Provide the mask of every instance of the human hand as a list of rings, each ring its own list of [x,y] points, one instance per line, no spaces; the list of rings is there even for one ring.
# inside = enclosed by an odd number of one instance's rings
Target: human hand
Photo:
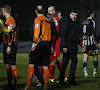
[[[84,45],[82,45],[82,50],[86,50],[86,46]]]
[[[9,26],[12,28],[15,28],[16,27],[16,23],[11,24],[13,23],[11,22]]]
[[[8,54],[12,53],[11,52],[11,48],[12,47],[8,46],[6,52]]]
[[[35,43],[33,43],[31,49],[33,52],[36,48]]]

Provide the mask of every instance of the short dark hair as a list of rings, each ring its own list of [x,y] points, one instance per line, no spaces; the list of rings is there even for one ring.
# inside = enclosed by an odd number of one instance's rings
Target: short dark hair
[[[69,14],[71,14],[73,11],[73,13],[77,13],[78,15],[78,10],[74,9],[72,10],[71,10]]]
[[[90,17],[90,15],[94,13],[94,10],[89,10],[86,12],[86,16],[89,17]]]
[[[37,13],[41,14],[44,13],[43,7],[40,5],[36,7],[38,8],[36,8]],[[39,7],[40,6],[40,9]]]

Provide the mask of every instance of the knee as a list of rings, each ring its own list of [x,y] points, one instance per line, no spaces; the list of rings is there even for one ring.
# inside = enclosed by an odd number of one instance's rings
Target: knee
[[[57,62],[57,60],[52,60],[50,64],[54,66]]]
[[[43,66],[44,71],[46,69],[48,69],[48,66]]]
[[[16,66],[14,65],[10,65],[11,70],[16,68]]]

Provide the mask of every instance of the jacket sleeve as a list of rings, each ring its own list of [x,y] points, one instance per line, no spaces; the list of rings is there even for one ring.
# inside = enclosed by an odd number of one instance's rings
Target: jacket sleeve
[[[62,31],[62,38],[63,48],[67,48],[67,39],[70,27],[70,23],[65,19],[62,24],[62,29],[61,27]]]

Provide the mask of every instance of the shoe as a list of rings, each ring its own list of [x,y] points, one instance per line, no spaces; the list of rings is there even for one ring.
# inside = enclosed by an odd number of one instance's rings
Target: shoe
[[[56,79],[49,79],[50,82],[53,83],[57,81]]]
[[[68,80],[67,76],[64,80],[64,82],[67,82]],[[56,83],[59,83],[59,80],[56,80]]]
[[[24,90],[28,90],[29,89],[25,87]]]
[[[59,80],[56,80],[56,83],[59,83]]]
[[[39,82],[36,86],[37,88],[42,89],[43,87],[44,86],[40,83]]]
[[[68,78],[66,77],[64,80],[64,82],[67,82]]]
[[[89,78],[89,76],[87,75],[85,75],[85,78]]]
[[[32,90],[30,88],[26,88],[25,86],[24,90]]]
[[[93,78],[98,78],[99,77],[100,79],[100,75],[99,75],[96,73],[97,74],[93,74]]]
[[[84,73],[84,77],[86,78],[90,78],[89,77],[88,73]]]

